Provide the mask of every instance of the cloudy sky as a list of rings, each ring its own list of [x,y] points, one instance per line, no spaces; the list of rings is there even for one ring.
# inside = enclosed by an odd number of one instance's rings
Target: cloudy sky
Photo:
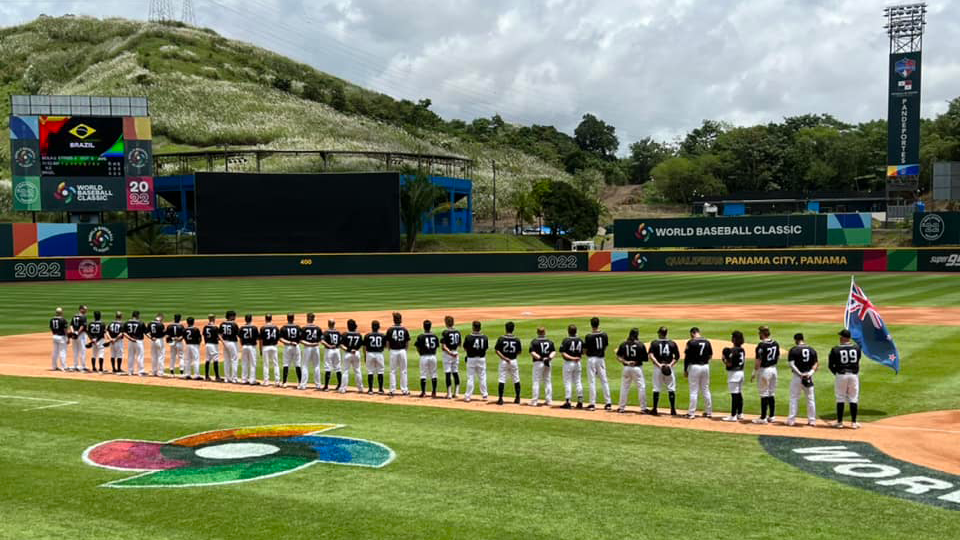
[[[764,122],[802,113],[826,113],[853,122],[885,117],[888,39],[883,28],[882,8],[892,2],[865,0],[539,0],[193,0],[198,23],[231,38],[252,42],[356,83],[404,99],[430,98],[438,114],[467,120],[499,113],[507,122],[551,124],[570,133],[588,111],[617,127],[623,152],[627,143],[646,136],[668,141],[710,118],[741,125]],[[931,0],[924,46],[922,115],[929,117],[945,111],[948,101],[960,94],[960,0]],[[142,20],[147,16],[150,0],[98,1],[0,1],[0,21],[14,25],[42,14],[107,14]],[[179,15],[181,0],[169,0]]]

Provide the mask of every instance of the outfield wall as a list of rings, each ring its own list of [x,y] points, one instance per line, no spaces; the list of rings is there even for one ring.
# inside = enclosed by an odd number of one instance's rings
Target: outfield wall
[[[901,272],[919,271],[938,272],[960,272],[960,248],[878,249],[821,249],[690,250],[649,250],[588,252],[436,253],[411,254],[213,255],[39,258],[0,258],[0,281],[38,281],[212,277],[409,274],[519,273],[559,272],[768,271]]]

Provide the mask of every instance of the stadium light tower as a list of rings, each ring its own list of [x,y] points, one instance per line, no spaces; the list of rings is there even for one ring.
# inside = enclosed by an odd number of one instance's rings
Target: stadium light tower
[[[884,9],[884,16],[888,23],[884,26],[890,38],[890,54],[921,51],[923,34],[926,23],[927,3],[922,3],[891,6]]]

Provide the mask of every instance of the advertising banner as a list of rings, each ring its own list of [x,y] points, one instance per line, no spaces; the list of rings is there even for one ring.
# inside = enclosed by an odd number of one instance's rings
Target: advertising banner
[[[724,217],[716,218],[666,218],[614,220],[614,245],[618,248],[698,247],[780,247],[814,245],[825,245],[827,241],[827,215],[796,215],[788,216]]]
[[[960,212],[925,212],[914,214],[913,225],[913,246],[954,245],[960,245]]]
[[[915,52],[891,54],[889,60],[888,137],[888,158],[887,177],[916,176],[920,174],[920,158],[919,153],[920,141],[921,52]]]
[[[41,192],[40,196],[43,209],[49,211],[100,211],[127,210],[125,180],[122,176],[116,177],[77,178],[66,179],[47,177],[42,177],[40,183]]]
[[[960,246],[956,249],[952,250],[918,250],[917,270],[921,271],[938,272],[960,272]]]
[[[864,250],[782,250],[772,251],[754,250],[729,253],[714,251],[692,251],[640,251],[627,253],[625,269],[636,271],[858,271],[862,271],[864,267]]]

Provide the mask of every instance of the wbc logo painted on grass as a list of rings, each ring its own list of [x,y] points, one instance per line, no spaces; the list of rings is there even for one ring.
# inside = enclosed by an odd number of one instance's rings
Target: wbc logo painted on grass
[[[158,488],[212,486],[259,480],[289,473],[319,463],[377,468],[384,467],[396,457],[394,451],[383,444],[360,439],[319,435],[344,426],[337,424],[283,424],[278,425],[224,429],[199,433],[163,442],[132,440],[115,440],[103,442],[90,447],[83,454],[83,461],[90,465],[115,470],[140,472],[134,476],[106,483],[100,487],[128,488]]]

